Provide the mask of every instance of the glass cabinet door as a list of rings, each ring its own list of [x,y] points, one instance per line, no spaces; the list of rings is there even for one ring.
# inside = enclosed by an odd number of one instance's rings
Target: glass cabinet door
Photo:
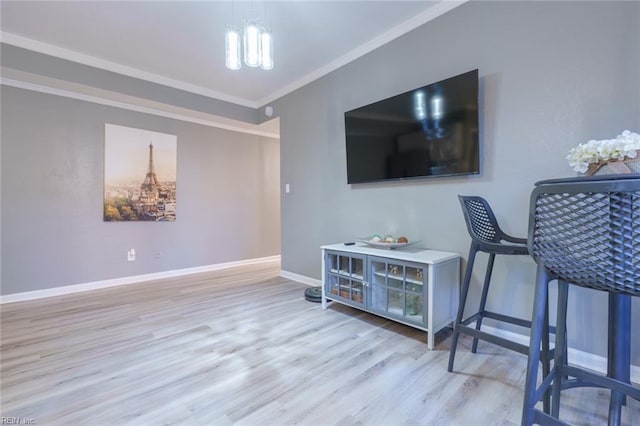
[[[405,263],[383,258],[372,258],[370,262],[371,277],[370,282],[370,309],[389,314],[413,322],[424,324],[424,298],[423,294],[424,282],[424,269],[420,267]]]
[[[328,297],[335,298],[340,298],[353,304],[364,305],[365,300],[364,283],[364,257],[344,253],[328,252],[325,260],[327,271],[327,287],[325,290]]]
[[[422,323],[424,320],[423,312],[424,302],[423,298],[424,294],[424,270],[419,267],[407,267],[406,282],[405,288],[406,290],[406,303],[405,316],[411,319]]]

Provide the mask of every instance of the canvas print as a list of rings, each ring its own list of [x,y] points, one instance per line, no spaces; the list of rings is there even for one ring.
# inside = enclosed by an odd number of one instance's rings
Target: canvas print
[[[116,125],[106,123],[105,128],[105,156],[104,221],[176,221],[176,192],[177,136],[168,134]]]

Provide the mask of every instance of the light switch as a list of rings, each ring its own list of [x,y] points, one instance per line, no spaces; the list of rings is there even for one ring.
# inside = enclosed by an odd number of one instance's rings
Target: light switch
[[[290,193],[290,185],[291,184],[287,183],[285,185],[285,193]]]

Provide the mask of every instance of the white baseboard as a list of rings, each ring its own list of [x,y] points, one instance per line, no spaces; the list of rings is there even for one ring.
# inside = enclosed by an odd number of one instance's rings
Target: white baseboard
[[[250,259],[195,267],[161,272],[103,280],[58,287],[46,289],[4,295],[0,296],[0,304],[32,300],[69,294],[117,286],[141,283],[152,280],[177,277],[192,274],[226,269],[234,267],[273,262],[276,263],[281,261],[281,255]]]
[[[582,351],[572,348],[568,348],[568,356],[571,364],[577,366],[605,374],[607,370],[607,361],[606,357],[600,356]],[[482,325],[482,330],[487,332],[522,344],[529,345],[529,336],[516,333],[510,331],[502,330],[494,327]],[[640,366],[631,365],[631,381],[635,383],[640,383]]]
[[[316,279],[306,276],[294,273],[287,271],[281,270],[280,273],[281,277],[285,278],[305,284],[312,286],[321,286],[321,280]]]

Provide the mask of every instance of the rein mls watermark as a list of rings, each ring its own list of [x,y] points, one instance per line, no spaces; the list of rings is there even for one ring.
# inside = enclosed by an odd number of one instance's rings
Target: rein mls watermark
[[[4,416],[0,418],[0,423],[3,425],[35,425],[37,421],[33,418],[25,417],[18,417],[16,416],[12,417],[6,416]]]

